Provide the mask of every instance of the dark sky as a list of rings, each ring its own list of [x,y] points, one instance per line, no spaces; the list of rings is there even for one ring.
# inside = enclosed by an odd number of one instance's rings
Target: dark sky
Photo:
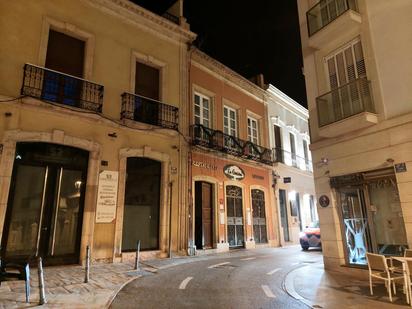
[[[256,0],[252,1],[236,0],[184,0],[184,15],[191,26],[191,30],[199,35],[195,43],[197,47],[206,53],[247,78],[251,77],[259,73],[264,73],[266,83],[270,83],[304,106],[307,107],[304,80],[301,69],[302,63],[300,39],[296,0]],[[172,4],[175,0],[132,0],[136,3],[160,15]]]

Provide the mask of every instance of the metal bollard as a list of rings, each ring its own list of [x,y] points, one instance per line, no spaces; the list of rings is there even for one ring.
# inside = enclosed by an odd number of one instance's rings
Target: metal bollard
[[[139,269],[139,265],[140,253],[140,240],[138,240],[137,244],[136,255],[135,260],[135,264],[134,269],[137,270]]]
[[[47,303],[47,300],[45,294],[44,271],[43,273],[42,257],[39,257],[38,262],[38,268],[39,286],[39,305],[42,305]]]
[[[88,283],[89,282],[90,270],[90,249],[89,244],[86,248],[86,259],[85,272],[85,276],[84,283]]]

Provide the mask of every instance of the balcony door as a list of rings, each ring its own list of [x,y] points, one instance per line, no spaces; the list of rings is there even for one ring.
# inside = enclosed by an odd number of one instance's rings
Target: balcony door
[[[28,258],[43,257],[46,264],[74,264],[79,263],[79,256],[86,178],[88,159],[88,152],[79,149],[58,145],[43,143],[18,143],[16,147],[16,153],[5,224],[5,229],[3,233],[2,247],[7,258],[18,260],[24,260]]]
[[[209,142],[208,128],[211,128],[211,102],[210,98],[206,96],[199,93],[194,93],[194,124],[197,125],[203,126],[203,130],[199,128],[195,130],[195,138],[200,139],[203,141]]]
[[[279,126],[275,125],[274,126],[274,132],[275,150],[276,160],[274,161],[284,163],[284,158],[282,144],[281,129]]]
[[[45,67],[54,71],[45,71],[43,79],[43,88],[42,99],[73,106],[80,107],[80,103],[82,95],[83,81],[72,77],[83,78],[84,69],[85,47],[85,42],[60,32],[50,30],[49,34],[46,58]],[[66,76],[58,73],[58,72],[70,75]]]
[[[237,146],[235,141],[230,137],[232,137],[236,138],[238,134],[237,111],[231,107],[225,106],[224,107],[223,127],[225,135],[224,140],[224,144],[226,148],[236,150]]]

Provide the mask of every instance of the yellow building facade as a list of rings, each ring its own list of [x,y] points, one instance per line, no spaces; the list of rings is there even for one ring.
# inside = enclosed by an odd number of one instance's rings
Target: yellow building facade
[[[91,248],[92,258],[96,260],[119,261],[131,256],[130,251],[135,251],[139,239],[148,256],[164,256],[171,252],[185,252],[187,247],[187,195],[187,144],[184,137],[188,135],[187,110],[187,44],[195,39],[182,16],[175,16],[172,21],[154,14],[126,0],[102,0],[48,1],[3,1],[1,5],[0,34],[2,41],[0,52],[2,67],[0,74],[0,229],[3,253],[9,257],[43,256],[48,264],[78,263],[84,260],[87,245]],[[175,6],[171,12],[178,15],[181,9]],[[123,233],[137,227],[133,233]]]
[[[412,36],[412,3],[407,0],[386,1],[382,0],[333,0],[323,1],[299,0],[298,4],[311,133],[311,147],[314,164],[315,187],[320,206],[319,211],[325,267],[335,269],[342,265],[366,267],[366,251],[388,255],[399,255],[412,244],[411,211],[411,136],[412,110],[410,103],[412,96],[412,74],[411,40],[404,39]]]

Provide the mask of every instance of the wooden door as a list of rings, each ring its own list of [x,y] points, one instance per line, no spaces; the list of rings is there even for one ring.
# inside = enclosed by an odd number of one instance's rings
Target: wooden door
[[[212,248],[213,244],[213,231],[212,218],[213,214],[212,207],[212,186],[210,183],[202,182],[202,216],[203,238],[203,248]]]

